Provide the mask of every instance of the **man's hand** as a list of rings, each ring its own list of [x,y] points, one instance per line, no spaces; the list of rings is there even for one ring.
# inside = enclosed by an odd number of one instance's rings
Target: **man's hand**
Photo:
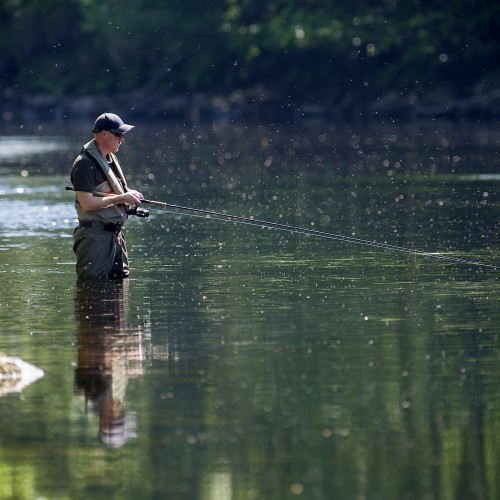
[[[145,198],[144,197],[140,192],[134,190],[130,190],[128,191],[122,195],[120,195],[125,200],[122,203],[126,205],[133,206],[137,206],[141,204],[141,200]]]

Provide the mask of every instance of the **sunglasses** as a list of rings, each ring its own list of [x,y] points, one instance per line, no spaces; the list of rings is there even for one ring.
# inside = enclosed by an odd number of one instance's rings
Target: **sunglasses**
[[[114,136],[120,139],[122,139],[124,137],[124,133],[118,132],[109,131],[114,135]]]

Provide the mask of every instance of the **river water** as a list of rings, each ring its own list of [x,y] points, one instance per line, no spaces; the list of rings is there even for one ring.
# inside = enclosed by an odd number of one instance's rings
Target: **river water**
[[[71,246],[75,217],[71,193],[65,190],[72,161],[90,135],[89,123],[62,123],[4,127],[0,142],[0,350],[43,369],[44,376],[19,392],[5,393],[0,399],[0,498],[33,499],[334,499],[487,499],[499,497],[500,341],[498,206],[500,128],[493,124],[430,122],[406,125],[309,123],[289,125],[228,124],[188,126],[139,122],[118,153],[131,185],[153,200],[321,231],[321,235],[233,222],[195,212],[151,206],[150,219],[131,218],[125,230],[131,259],[131,279],[122,283],[77,283]]]

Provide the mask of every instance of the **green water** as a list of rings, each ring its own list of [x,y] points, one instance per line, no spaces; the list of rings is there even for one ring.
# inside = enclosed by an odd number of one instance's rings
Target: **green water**
[[[151,220],[130,219],[126,233],[133,275],[128,282],[99,285],[77,283],[71,246],[74,213],[71,194],[64,190],[73,156],[88,137],[86,129],[47,127],[16,136],[18,143],[0,142],[0,350],[43,368],[45,376],[20,392],[0,397],[0,498],[97,499],[307,499],[498,498],[500,407],[499,382],[500,287],[495,266],[500,264],[498,241],[498,128],[448,125],[340,128],[327,125],[296,127],[174,127],[152,124],[136,128],[119,155],[130,179],[148,198],[426,251],[486,264],[474,265],[340,241],[151,208]],[[54,147],[42,151],[35,140]]]

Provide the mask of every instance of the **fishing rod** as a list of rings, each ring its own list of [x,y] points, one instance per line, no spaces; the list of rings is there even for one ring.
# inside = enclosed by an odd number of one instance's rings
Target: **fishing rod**
[[[288,231],[293,233],[302,234],[328,239],[378,248],[393,251],[406,253],[431,258],[459,263],[483,267],[495,270],[500,269],[498,266],[453,256],[434,253],[411,248],[373,241],[363,239],[319,230],[295,226],[288,224],[256,219],[252,217],[247,217],[183,206],[154,200],[142,199],[140,204],[148,204],[183,211],[191,212],[228,221],[272,228]],[[94,191],[94,196],[105,197],[111,194]],[[73,187],[66,187],[66,190],[73,190]],[[147,215],[138,215],[142,217],[147,217]]]

